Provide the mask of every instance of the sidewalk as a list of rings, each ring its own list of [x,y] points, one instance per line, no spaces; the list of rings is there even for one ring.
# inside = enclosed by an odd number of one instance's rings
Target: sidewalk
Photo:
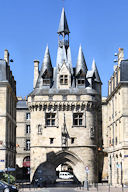
[[[89,188],[89,190],[88,190],[84,188],[80,188],[82,189],[77,188],[76,191],[80,192],[84,191],[89,192],[87,191],[92,192],[128,192],[128,188],[117,187],[109,186],[111,187],[107,186],[98,186],[97,188],[91,187],[93,188]]]
[[[106,186],[102,185],[104,186],[98,186],[98,188],[91,187],[90,186],[89,191],[86,191],[88,190],[82,187],[81,187],[71,188],[75,190],[73,191],[80,192],[86,192],[84,191],[88,192],[128,192],[128,188],[117,187],[109,186],[111,187],[107,186]],[[37,191],[42,192],[48,192],[50,188],[51,189],[53,188],[51,187],[47,187],[43,188],[21,188],[20,187],[19,192],[33,192]],[[59,190],[59,187],[53,187],[54,189],[57,188],[56,189],[58,188]],[[63,189],[67,190],[66,189],[65,186]],[[61,188],[62,190],[62,187]]]

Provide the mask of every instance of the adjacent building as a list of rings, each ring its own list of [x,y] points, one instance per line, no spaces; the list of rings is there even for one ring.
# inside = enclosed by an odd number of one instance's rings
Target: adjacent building
[[[16,100],[17,102],[16,95],[16,81],[14,80],[14,76],[12,75],[12,71],[10,70],[9,59],[9,55],[8,50],[5,50],[4,55],[4,59],[0,59],[0,170],[4,170],[4,169],[9,167],[11,168],[15,168],[16,156]]]
[[[102,124],[103,132],[104,150],[107,154],[105,158],[105,162],[108,163],[108,179],[109,183],[113,185],[124,184],[128,183],[128,60],[125,60],[124,57],[123,49],[119,47],[119,52],[116,54],[118,58],[117,59],[118,64],[114,67],[114,71],[108,83],[108,97],[102,101],[102,114],[103,126]]]
[[[56,178],[56,168],[60,165],[72,168],[76,180],[81,182],[85,181],[86,174],[89,170],[88,178],[89,182],[93,183],[98,181],[102,172],[102,129],[101,122],[102,124],[101,109],[101,85],[102,85],[95,61],[92,62],[92,69],[88,70],[82,49],[80,45],[76,66],[77,67],[72,67],[72,60],[70,46],[69,35],[70,33],[64,9],[63,8],[58,29],[58,49],[57,54],[56,67],[52,66],[49,49],[47,45],[41,69],[39,71],[39,61],[35,60],[34,63],[34,89],[28,96],[28,105],[31,116],[30,125],[31,123],[31,142],[30,153],[31,181],[36,179],[40,182],[55,182]]]
[[[30,134],[31,130],[30,125],[30,113],[28,109],[26,98],[24,99],[23,99],[20,97],[16,98],[18,99],[16,109],[16,121],[17,125],[16,140],[16,153],[17,151],[16,158],[16,165],[20,168],[27,168],[29,171],[30,165]]]

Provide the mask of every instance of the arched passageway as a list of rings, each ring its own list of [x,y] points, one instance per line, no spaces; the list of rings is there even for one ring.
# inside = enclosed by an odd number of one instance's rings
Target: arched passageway
[[[69,169],[72,170],[73,177],[74,176],[72,180],[76,183],[78,183],[82,180],[81,175],[82,177],[81,171],[81,169],[83,173],[84,169],[84,165],[82,161],[73,153],[70,151],[60,151],[57,153],[52,152],[47,154],[47,160],[39,165],[36,170],[33,176],[33,182],[40,185],[51,184],[52,182],[52,184],[56,182],[58,178],[57,171],[56,173],[56,168],[60,165],[67,165],[67,168],[71,168]]]

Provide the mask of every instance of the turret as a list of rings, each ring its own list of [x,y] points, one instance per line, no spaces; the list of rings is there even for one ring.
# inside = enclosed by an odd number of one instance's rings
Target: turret
[[[87,68],[84,56],[81,45],[80,44],[79,51],[77,60],[76,71],[76,83],[77,87],[82,86],[84,86],[85,88],[86,84],[86,74],[88,69]]]
[[[66,53],[69,46],[69,34],[70,32],[68,26],[66,17],[65,12],[63,7],[62,11],[59,25],[58,32],[57,32],[59,36],[58,37],[58,43],[60,48],[64,47],[63,46],[64,44],[66,51]],[[60,39],[61,37],[62,35],[62,39]]]
[[[49,50],[47,45],[45,52],[43,61],[41,69],[38,80],[37,81],[36,87],[39,88],[43,87],[41,86],[50,87],[52,83],[53,72],[53,68],[52,67],[50,55]]]
[[[50,76],[48,77],[52,77],[52,68],[51,59],[48,46],[46,48],[44,57],[42,65],[41,73],[42,77],[44,77],[46,73]]]
[[[93,58],[92,66],[92,70],[94,73],[94,81],[98,83],[101,83],[101,80],[96,66],[95,60]]]
[[[86,77],[88,82],[88,86],[89,88],[93,88],[93,89],[97,90],[98,93],[101,93],[101,87],[102,83],[97,69],[96,64],[94,59],[93,58],[92,66],[92,70],[87,72],[87,73]]]
[[[88,69],[87,68],[84,56],[81,45],[80,44],[78,55],[76,69],[76,75],[79,75],[81,73],[85,75],[86,75]]]

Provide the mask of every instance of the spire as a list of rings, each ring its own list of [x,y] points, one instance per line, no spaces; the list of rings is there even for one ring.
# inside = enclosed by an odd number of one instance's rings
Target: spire
[[[60,20],[58,31],[58,34],[63,34],[64,32],[65,35],[70,33],[68,26],[66,17],[65,12],[63,7]]]
[[[82,73],[86,74],[88,69],[87,68],[84,56],[81,45],[80,44],[79,51],[77,61],[76,70],[76,74],[77,76],[80,72],[81,70],[82,72]]]
[[[93,71],[95,75],[95,79],[93,79],[97,82],[101,82],[101,80],[96,66],[95,60],[93,58],[92,67],[92,71]]]
[[[50,55],[48,45],[47,46],[45,52],[42,66],[41,71],[41,76],[44,75],[45,72],[48,71],[49,75],[52,76],[52,67]]]
[[[45,51],[45,52],[43,61],[39,76],[37,80],[36,87],[36,88],[40,88],[42,85],[42,78],[46,73],[47,72],[50,78],[51,77],[53,76],[53,71],[51,61],[50,55],[48,47],[48,44]]]

